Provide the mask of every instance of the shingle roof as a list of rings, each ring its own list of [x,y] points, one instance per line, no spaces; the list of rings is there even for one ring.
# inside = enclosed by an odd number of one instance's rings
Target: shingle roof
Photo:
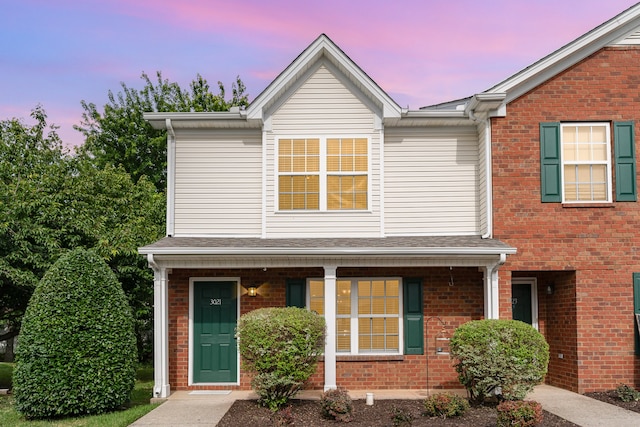
[[[404,251],[409,253],[442,254],[462,253],[475,254],[514,254],[516,249],[496,239],[484,239],[479,236],[409,236],[407,237],[361,238],[309,238],[281,239],[206,237],[166,237],[152,244],[140,248],[140,253],[186,254],[191,253],[196,254],[209,253],[214,254],[234,253],[255,254],[274,253],[285,253],[289,252],[296,255],[307,253],[342,254],[346,253],[355,254],[397,254]]]

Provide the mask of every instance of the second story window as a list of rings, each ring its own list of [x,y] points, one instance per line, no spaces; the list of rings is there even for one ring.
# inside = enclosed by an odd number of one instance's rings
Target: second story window
[[[364,210],[368,209],[369,151],[368,138],[300,138],[298,139],[278,139],[278,210],[314,210],[325,211],[348,210]]]
[[[279,188],[279,210],[319,210],[320,182],[320,139],[280,139],[279,144],[278,168],[279,172],[278,184]]]
[[[585,124],[562,124],[561,129],[564,195],[564,202],[611,202],[610,130],[608,123],[587,123]]]

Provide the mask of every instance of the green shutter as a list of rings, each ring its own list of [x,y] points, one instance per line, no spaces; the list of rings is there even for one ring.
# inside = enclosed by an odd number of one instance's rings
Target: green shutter
[[[636,355],[640,355],[640,334],[637,320],[636,316],[640,315],[640,273],[633,273],[633,289],[634,311],[634,320],[633,318],[634,325],[634,329],[635,349]]]
[[[290,306],[302,308],[306,308],[306,279],[288,279],[286,282],[286,306]]]
[[[614,122],[614,145],[615,161],[616,201],[636,201],[636,171],[634,139],[634,122]]]
[[[405,278],[403,282],[404,327],[404,340],[405,354],[424,354],[423,311],[423,293],[422,280],[418,278]]]
[[[561,183],[561,162],[560,139],[560,123],[540,123],[540,138],[541,160],[541,198],[542,202],[562,202]]]

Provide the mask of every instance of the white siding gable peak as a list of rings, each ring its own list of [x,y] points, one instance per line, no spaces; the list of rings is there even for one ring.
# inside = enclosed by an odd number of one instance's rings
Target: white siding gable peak
[[[387,94],[354,62],[325,34],[322,34],[309,46],[282,72],[275,79],[247,108],[246,115],[249,120],[264,120],[263,113],[284,94],[308,70],[321,60],[327,60],[340,70],[354,85],[379,106],[383,115],[383,119],[398,118],[402,115],[402,108]]]

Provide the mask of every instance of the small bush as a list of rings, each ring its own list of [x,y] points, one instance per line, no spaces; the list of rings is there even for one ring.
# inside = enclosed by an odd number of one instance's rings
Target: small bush
[[[324,318],[307,310],[294,307],[285,308],[265,308],[252,311],[241,316],[238,322],[236,334],[239,339],[239,348],[244,367],[255,372],[251,385],[260,398],[260,403],[275,412],[284,405],[303,387],[306,380],[315,372],[318,359],[324,349],[325,337],[325,325]]]
[[[392,411],[392,423],[394,427],[402,427],[411,426],[413,422],[414,417],[413,417],[412,413],[407,410],[402,408],[394,407]]]
[[[487,319],[469,322],[458,327],[451,338],[450,345],[451,357],[458,360],[455,365],[460,381],[468,391],[471,402],[480,403],[493,394],[501,399],[512,400],[522,400],[537,384],[541,383],[546,374],[549,357],[549,348],[543,336],[529,324],[514,320]]]
[[[625,384],[622,384],[616,388],[616,393],[619,399],[625,402],[633,402],[640,401],[640,392],[629,386]]]
[[[295,418],[293,414],[292,408],[289,404],[288,406],[280,408],[278,411],[273,413],[272,417],[273,425],[279,427],[291,425],[295,425]]]
[[[77,249],[62,255],[45,275],[33,293],[22,322],[13,381],[16,409],[28,418],[48,418],[102,413],[119,408],[128,401],[135,382],[137,356],[132,313],[125,295],[114,274],[103,260],[93,252]]]
[[[440,417],[444,418],[462,416],[469,408],[469,403],[466,399],[452,393],[439,393],[424,399],[425,416],[434,417]]]
[[[342,422],[351,422],[353,415],[353,406],[351,397],[349,395],[347,390],[338,388],[326,391],[322,396],[321,401],[322,415],[327,418]]]
[[[540,403],[533,401],[502,401],[497,407],[498,416],[497,417],[497,427],[531,427],[540,424],[543,420],[543,416],[542,407]]]

